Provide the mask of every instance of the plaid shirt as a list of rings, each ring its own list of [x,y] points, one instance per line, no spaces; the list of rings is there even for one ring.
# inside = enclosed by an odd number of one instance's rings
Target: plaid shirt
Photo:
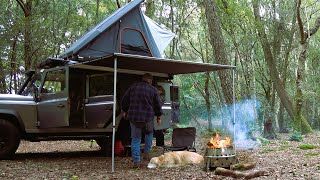
[[[122,110],[127,113],[127,118],[132,122],[148,122],[152,121],[155,115],[157,116],[161,116],[162,114],[162,109],[161,111],[162,104],[156,88],[147,83],[148,82],[143,81],[143,82],[136,83],[134,84],[128,89],[123,97],[121,105],[122,105]]]

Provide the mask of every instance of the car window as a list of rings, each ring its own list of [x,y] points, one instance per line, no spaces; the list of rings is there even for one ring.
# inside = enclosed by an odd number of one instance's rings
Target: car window
[[[45,80],[42,88],[41,89],[41,93],[56,93],[64,91],[66,89],[65,84],[65,70],[63,69],[64,70],[50,71],[48,72],[45,78]]]
[[[113,73],[103,73],[105,74],[91,75],[89,81],[89,97],[95,96],[106,95],[113,95],[113,84],[114,80],[113,77]]]

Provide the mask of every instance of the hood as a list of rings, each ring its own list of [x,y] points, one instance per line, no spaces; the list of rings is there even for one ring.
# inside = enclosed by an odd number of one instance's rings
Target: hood
[[[33,97],[31,96],[25,96],[13,94],[0,94],[0,100],[7,100],[22,101],[33,101]]]

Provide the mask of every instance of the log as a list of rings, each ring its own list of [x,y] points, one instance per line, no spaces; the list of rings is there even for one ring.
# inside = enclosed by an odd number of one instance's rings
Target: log
[[[267,174],[267,172],[262,170],[257,170],[250,172],[243,172],[235,171],[219,167],[217,169],[216,167],[215,173],[216,175],[229,176],[227,177],[239,178],[250,179],[262,176],[266,176]]]
[[[252,162],[254,163],[240,163],[232,165],[230,167],[231,170],[246,170],[253,169],[256,165],[256,163]]]

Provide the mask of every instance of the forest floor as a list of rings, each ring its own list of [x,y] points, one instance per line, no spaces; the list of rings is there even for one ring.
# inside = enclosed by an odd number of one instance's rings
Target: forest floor
[[[39,142],[28,142],[22,141],[19,147],[14,160],[0,160],[0,179],[30,179],[34,180],[57,179],[61,179],[65,180],[70,179],[133,179],[213,179],[232,179],[234,178],[215,175],[214,171],[205,172],[202,166],[189,166],[169,168],[146,169],[148,168],[132,169],[131,157],[115,157],[115,172],[112,174],[111,161],[111,157],[102,157],[99,153],[99,147],[95,142],[91,148],[89,141],[61,141]],[[237,155],[240,162],[256,162],[255,168],[247,171],[263,170],[267,172],[266,176],[261,176],[255,179],[279,179],[283,180],[294,179],[305,179],[320,180],[320,133],[316,132],[305,136],[303,142],[288,141],[288,134],[278,134],[278,139],[262,143],[258,146],[249,150],[237,150]],[[198,137],[196,146],[198,153],[204,155],[206,141]],[[152,152],[152,156],[157,156],[161,154],[162,148],[154,147]],[[304,150],[298,147],[305,144],[317,146],[315,148]]]

